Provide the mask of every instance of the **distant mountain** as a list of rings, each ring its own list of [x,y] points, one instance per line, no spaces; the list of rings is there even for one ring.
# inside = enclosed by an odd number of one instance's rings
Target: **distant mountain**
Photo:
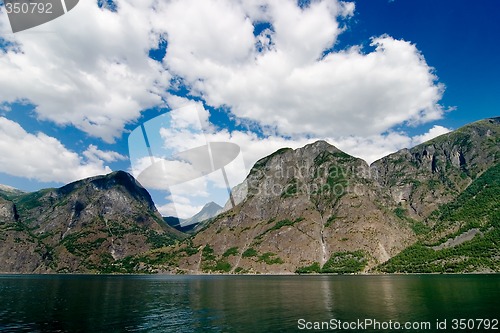
[[[497,185],[500,156],[500,117],[473,123],[410,149],[403,149],[368,166],[364,161],[351,156],[322,140],[296,150],[284,148],[262,159],[255,164],[245,182],[234,189],[233,194],[238,205],[214,218],[192,237],[176,246],[162,249],[148,257],[147,261],[156,263],[150,269],[168,272],[197,273],[203,272],[266,273],[316,272],[349,273],[364,271],[416,272],[441,271],[453,272],[470,271],[499,271],[498,214],[500,208]]]
[[[23,194],[24,192],[20,190],[10,186],[0,184],[0,196],[6,198],[17,195]]]
[[[164,222],[165,222],[170,226],[179,230],[182,219],[179,218],[174,216],[166,216],[168,217],[163,217]]]
[[[222,209],[223,208],[214,202],[209,202],[196,214],[192,217],[187,219],[183,219],[181,223],[183,227],[186,227],[190,225],[199,223],[206,220],[214,217],[220,213]]]
[[[47,189],[27,194],[18,195],[11,198],[0,198],[0,272],[44,273],[49,272],[110,272],[117,271],[128,257],[174,243],[182,234],[166,225],[157,211],[148,192],[129,174],[120,171],[104,176],[94,177],[72,183],[58,189]]]
[[[182,232],[186,233],[190,233],[196,230],[202,222],[209,220],[217,215],[221,212],[223,208],[217,204],[213,202],[209,202],[196,214],[190,218],[186,219],[179,219],[181,218],[171,216],[163,218],[166,223],[171,226]]]

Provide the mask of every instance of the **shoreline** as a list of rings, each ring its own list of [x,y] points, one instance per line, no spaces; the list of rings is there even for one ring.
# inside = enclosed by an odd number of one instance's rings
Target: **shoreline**
[[[370,273],[348,274],[336,274],[332,273],[318,274],[319,273],[311,274],[283,273],[242,274],[224,274],[226,273],[216,274],[203,273],[197,274],[173,274],[157,273],[153,274],[129,273],[82,273],[27,273],[5,272],[0,272],[0,276],[90,276],[94,277],[103,276],[124,276],[122,277],[131,276],[152,277],[156,276],[163,277],[180,277],[184,276],[189,277],[236,277],[240,276],[251,277],[255,276],[270,277],[282,277],[303,276],[307,277],[318,276],[339,276],[352,277],[356,276],[360,277],[365,276],[418,276],[416,275],[429,276],[441,275],[445,276],[472,275],[500,275],[500,272],[475,272],[453,273]]]

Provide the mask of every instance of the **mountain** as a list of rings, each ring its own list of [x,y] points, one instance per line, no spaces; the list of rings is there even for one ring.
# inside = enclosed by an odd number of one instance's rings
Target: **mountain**
[[[499,143],[500,131],[500,118],[494,118],[473,123],[410,149],[404,149],[373,163],[372,167],[378,172],[378,183],[388,191],[395,203],[400,203],[411,218],[424,219],[441,205],[452,200],[473,182],[480,175],[500,160],[500,147]]]
[[[105,176],[94,177],[72,183],[58,189],[49,189],[0,199],[0,272],[40,273],[53,272],[112,272],[119,262],[130,256],[149,251],[156,248],[172,244],[183,235],[165,224],[157,211],[149,194],[132,176],[122,171],[118,171]]]
[[[6,185],[0,184],[0,197],[7,198],[18,195],[23,194],[24,192],[18,189]]]
[[[173,247],[165,248],[138,259],[143,264],[154,262],[149,269],[161,272],[197,273],[204,272],[263,273],[309,273],[313,272],[350,273],[362,271],[376,271],[405,272],[407,266],[413,267],[413,272],[432,270],[411,262],[413,251],[424,249],[426,254],[419,260],[435,259],[432,267],[449,264],[448,271],[499,271],[497,226],[499,205],[496,185],[500,155],[500,118],[493,118],[471,124],[410,149],[404,149],[381,159],[368,166],[363,160],[350,156],[322,140],[296,150],[284,148],[260,160],[255,164],[245,182],[233,189],[233,195],[238,204],[205,224],[195,235]],[[474,248],[475,256],[468,252],[474,242],[479,243]],[[480,254],[480,246],[486,246],[487,252]],[[475,200],[481,200],[480,210]],[[449,256],[457,250],[460,255]],[[478,260],[481,255],[486,259]]]
[[[207,220],[216,216],[221,212],[223,208],[214,202],[209,202],[196,214],[192,217],[187,219],[183,219],[181,223],[183,227],[187,227]]]
[[[234,209],[228,203],[223,210],[211,203],[202,209],[191,221],[205,221],[196,223],[188,236],[168,226],[180,222],[171,218],[162,219],[146,190],[124,171],[91,178],[70,184],[59,189],[46,189],[35,193],[0,194],[0,272],[65,272],[190,273],[295,273],[423,272],[500,272],[500,117],[473,123],[412,148],[400,150],[369,165],[365,161],[347,154],[324,141],[319,141],[295,150],[284,148],[256,162],[245,181],[233,189]]]
[[[182,219],[179,218],[174,216],[165,216],[167,217],[163,217],[164,222],[168,224],[170,226],[178,230],[180,230],[181,227],[180,224],[182,220]]]
[[[186,233],[190,233],[194,231],[200,227],[201,223],[210,219],[214,217],[220,213],[223,208],[214,202],[210,202],[205,204],[203,208],[195,215],[187,219],[181,219],[176,217],[170,216],[163,218],[166,223],[172,227],[182,232]]]
[[[470,186],[456,198],[450,202],[442,206],[429,217],[428,223],[434,226],[417,242],[377,268],[378,271],[393,273],[394,272],[414,273],[419,272],[429,273],[438,272],[442,273],[465,272],[500,272],[500,164],[497,163],[478,177]]]
[[[239,203],[235,208],[220,215],[205,228],[193,237],[192,242],[195,248],[202,246],[207,255],[202,255],[201,269],[208,271],[222,267],[234,271],[270,273],[289,273],[305,267],[324,267],[334,271],[347,262],[355,261],[361,266],[371,267],[390,258],[412,243],[416,239],[410,224],[402,222],[392,211],[396,206],[371,175],[371,169],[363,160],[350,156],[324,141],[319,141],[296,150],[283,149],[257,162],[252,169],[245,183],[234,190],[234,196]],[[196,266],[187,265],[188,272],[198,270]],[[336,255],[335,263],[329,259]]]
[[[414,147],[411,156],[418,156],[419,152],[428,148],[434,149],[432,156],[427,156],[427,160],[437,160],[426,167],[428,175],[426,181],[414,183],[412,187],[407,187],[403,190],[409,199],[407,204],[403,204],[399,212],[405,219],[412,215],[422,215],[426,228],[425,232],[416,243],[379,267],[380,272],[500,272],[500,266],[500,128],[500,118],[493,118],[471,124],[445,136],[434,139],[427,144]]]

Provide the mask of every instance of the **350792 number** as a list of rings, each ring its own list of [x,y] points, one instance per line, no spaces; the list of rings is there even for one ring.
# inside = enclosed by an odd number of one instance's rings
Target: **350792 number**
[[[7,1],[5,4],[6,12],[9,14],[13,13],[16,14],[20,13],[25,14],[31,13],[32,14],[36,13],[43,14],[52,14],[52,3],[34,2],[25,2],[21,3],[17,2],[12,3]]]
[[[459,329],[460,330],[498,330],[499,328],[498,323],[499,325],[499,320],[497,319],[452,319],[452,329],[455,330]]]

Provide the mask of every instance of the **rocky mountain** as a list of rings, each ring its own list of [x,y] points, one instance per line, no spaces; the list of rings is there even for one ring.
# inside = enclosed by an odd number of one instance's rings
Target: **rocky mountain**
[[[172,227],[182,232],[187,233],[191,233],[200,227],[201,223],[210,219],[214,217],[220,213],[223,208],[214,202],[210,202],[204,205],[204,206],[198,213],[191,217],[186,219],[181,219],[173,216],[163,217],[164,221]]]
[[[221,212],[223,208],[214,202],[209,202],[196,214],[190,218],[182,220],[182,225],[185,227],[205,221],[216,216]]]
[[[500,117],[474,123],[410,149],[403,149],[368,166],[364,161],[348,155],[323,140],[296,150],[282,149],[256,163],[244,183],[234,188],[233,193],[238,205],[215,218],[195,235],[174,247],[161,249],[146,256],[136,258],[136,264],[150,271],[192,273],[208,272],[255,273],[306,273],[315,272],[348,273],[363,271],[405,271],[407,257],[396,265],[388,266],[415,246],[424,246],[427,251],[437,252],[446,247],[453,247],[484,237],[491,239],[497,230],[493,221],[498,217],[499,203],[492,198],[492,189],[488,187],[498,175],[494,172],[500,161]],[[463,207],[473,207],[480,192],[491,218],[465,214],[462,220],[450,219],[450,211]],[[471,271],[498,270],[499,255],[497,243],[488,243],[491,251],[484,255],[490,258],[479,265],[468,267]],[[455,263],[469,259],[462,251],[461,256],[451,259]],[[458,263],[448,271],[461,271]],[[446,264],[442,255],[434,257]]]
[[[166,225],[157,211],[148,192],[129,174],[119,171],[108,175],[95,177],[72,183],[58,189],[47,189],[33,193],[12,195],[8,197],[0,197],[0,272],[44,273],[49,272],[102,272],[115,271],[115,264],[124,258],[174,243],[182,234]]]
[[[201,263],[193,258],[179,261],[179,266],[189,272],[221,270],[269,273],[289,273],[305,267],[330,267],[332,272],[346,262],[354,261],[363,266],[372,267],[387,260],[416,240],[411,224],[400,220],[393,211],[396,207],[391,198],[378,184],[366,162],[348,155],[323,140],[296,150],[284,149],[257,162],[250,173],[245,183],[234,190],[234,196],[240,202],[237,207],[222,214],[192,238],[192,247],[203,248],[200,255]],[[332,255],[337,255],[340,264],[331,262]]]
[[[435,272],[445,273],[452,272],[500,272],[500,164],[497,163],[482,174],[457,197],[433,212],[427,221],[429,229],[417,242],[377,268],[377,271],[390,272],[430,273]]]
[[[437,138],[423,145],[418,146],[411,150],[409,160],[418,165],[418,157],[427,151],[426,162],[422,164],[420,172],[414,173],[413,177],[422,177],[420,181],[407,185],[392,187],[394,194],[409,198],[407,203],[402,204],[398,211],[402,218],[412,219],[408,216],[420,216],[425,224],[424,232],[417,242],[377,269],[388,272],[500,272],[500,264],[500,118],[493,118],[471,124],[445,136]],[[405,174],[413,174],[407,168]],[[427,177],[422,176],[426,171]]]
[[[24,192],[18,189],[6,185],[0,184],[0,197],[7,198],[15,195],[19,195],[24,193]]]
[[[378,171],[378,183],[389,192],[394,202],[400,204],[410,217],[418,219],[424,219],[441,205],[452,200],[473,182],[480,175],[494,165],[500,160],[499,138],[500,134],[499,117],[476,122],[445,135],[441,136],[410,149],[404,149],[373,163],[372,167]]]
[[[189,237],[168,227],[157,212],[149,195],[130,175],[120,172],[76,182],[59,189],[49,189],[29,194],[0,195],[0,271],[21,272],[118,272],[141,273],[295,273],[418,272],[447,272],[500,271],[500,123],[500,117],[474,123],[409,149],[404,149],[368,165],[365,161],[349,155],[324,141],[319,141],[295,150],[284,148],[260,160],[255,164],[244,182],[232,190],[237,205],[198,225]],[[204,219],[207,215],[202,211],[199,215]]]

